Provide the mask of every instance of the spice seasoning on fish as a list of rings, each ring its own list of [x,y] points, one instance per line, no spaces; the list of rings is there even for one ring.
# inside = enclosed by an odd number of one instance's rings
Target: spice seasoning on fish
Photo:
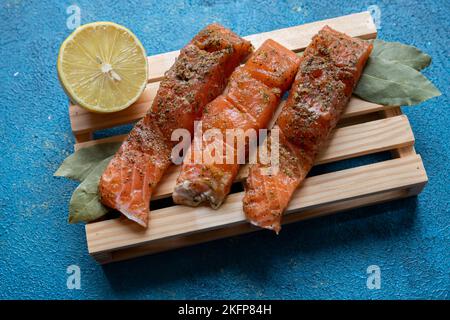
[[[279,103],[282,92],[289,88],[294,79],[300,60],[296,54],[272,40],[267,40],[249,59],[245,64],[234,71],[227,87],[223,94],[206,106],[202,119],[203,129],[219,129],[225,138],[227,130],[240,129],[244,131],[266,128],[275,110]],[[203,202],[207,202],[214,208],[218,208],[222,203],[229,192],[240,166],[236,156],[233,163],[227,162],[227,146],[233,149],[234,155],[240,152],[246,154],[248,145],[243,146],[246,150],[238,150],[235,141],[227,141],[222,141],[224,147],[224,159],[219,163],[213,162],[193,163],[195,148],[190,149],[183,165],[173,193],[174,203],[196,206]],[[211,146],[210,142],[200,141],[195,136],[194,141],[201,145],[203,151]]]
[[[137,123],[107,167],[100,180],[99,189],[102,203],[121,212],[130,219],[145,227],[148,225],[151,194],[164,173],[171,164],[170,157],[173,144],[171,137],[173,131],[177,129],[186,129],[192,132],[195,120],[200,118],[204,106],[220,94],[223,90],[231,73],[252,51],[251,44],[227,29],[217,24],[211,24],[197,34],[188,45],[183,48],[174,64],[165,74],[152,105],[146,116]]]
[[[314,38],[303,54],[299,69],[285,106],[277,120],[275,128],[279,130],[279,169],[276,174],[268,175],[264,174],[271,165],[259,163],[251,166],[245,186],[245,193],[243,201],[243,208],[247,218],[252,224],[279,232],[282,214],[286,208],[293,193],[305,178],[313,164],[315,157],[339,119],[341,112],[348,102],[372,49],[372,45],[364,41],[352,38],[325,26]],[[275,193],[276,197],[271,197]]]

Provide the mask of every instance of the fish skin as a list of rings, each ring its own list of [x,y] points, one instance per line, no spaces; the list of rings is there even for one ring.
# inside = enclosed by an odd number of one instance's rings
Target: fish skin
[[[238,150],[236,142],[226,141],[227,129],[240,129],[243,134],[250,129],[255,130],[266,128],[271,119],[284,91],[288,89],[293,82],[300,60],[296,54],[274,41],[269,39],[251,56],[245,64],[234,71],[223,94],[208,104],[202,117],[202,127],[203,133],[210,129],[220,130],[223,146],[223,153],[210,161],[203,159],[203,163],[196,163],[194,153],[208,150],[214,143],[214,139],[203,138],[196,136],[185,159],[172,196],[175,203],[192,206],[197,206],[206,201],[212,208],[216,209],[220,207],[228,193],[240,167],[237,156],[239,151],[245,156],[248,152],[248,145],[246,145],[245,150]],[[230,151],[234,154],[231,162],[226,160]]]
[[[264,165],[259,162],[250,167],[248,177],[245,184],[245,192],[243,200],[243,209],[248,221],[257,226],[273,230],[277,233],[281,230],[281,218],[294,192],[304,179],[312,167],[316,156],[322,145],[326,142],[331,131],[336,125],[344,108],[348,103],[353,90],[357,83],[372,49],[372,45],[367,42],[349,37],[326,26],[315,36],[302,57],[299,69],[286,103],[281,112],[274,127],[279,129],[279,171],[271,175],[264,175],[270,165]]]
[[[154,189],[171,163],[171,150],[176,142],[171,141],[171,135],[175,129],[186,129],[193,133],[194,121],[200,118],[205,105],[222,93],[233,70],[250,55],[253,49],[251,43],[241,38],[228,29],[218,24],[211,24],[202,30],[183,48],[174,64],[166,73],[161,83],[152,105],[145,117],[137,123],[117,152],[102,175],[99,184],[99,191],[102,203],[121,212],[128,218],[145,227],[148,226],[150,210],[150,198]]]

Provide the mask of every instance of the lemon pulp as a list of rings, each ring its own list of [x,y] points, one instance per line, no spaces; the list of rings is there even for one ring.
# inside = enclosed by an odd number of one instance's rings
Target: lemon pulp
[[[148,76],[146,52],[141,43],[131,31],[124,27],[111,22],[97,22],[80,26],[62,44],[59,52],[57,65],[58,75],[62,85],[72,101],[91,111],[98,112],[113,112],[125,109],[137,100],[145,88]]]

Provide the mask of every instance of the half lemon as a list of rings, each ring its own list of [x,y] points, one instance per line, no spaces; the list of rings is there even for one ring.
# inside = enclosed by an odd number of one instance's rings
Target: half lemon
[[[58,57],[57,66],[58,76],[63,87],[72,101],[93,112],[107,113],[119,111],[128,107],[137,100],[146,87],[148,75],[147,59],[145,50],[138,38],[128,29],[120,25],[110,22],[95,22],[80,26],[65,40],[61,46]]]

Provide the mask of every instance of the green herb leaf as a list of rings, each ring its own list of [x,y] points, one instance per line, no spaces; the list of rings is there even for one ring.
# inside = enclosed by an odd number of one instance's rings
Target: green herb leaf
[[[115,142],[113,143],[104,143],[80,149],[65,159],[63,163],[55,173],[54,176],[60,176],[65,177],[79,181],[83,181],[95,167],[97,165],[106,158],[116,153],[122,142]]]
[[[412,46],[407,45],[396,42],[387,42],[377,39],[373,40],[373,49],[370,57],[380,58],[392,62],[394,62],[406,65],[419,71],[428,66],[431,62],[431,57],[418,49]]]
[[[69,206],[69,223],[88,222],[95,220],[106,214],[110,210],[101,204],[98,189],[100,178],[113,156],[110,156],[96,165],[86,177],[81,184],[77,187],[72,195]]]
[[[389,61],[375,57],[369,57],[367,64],[355,90],[354,93],[363,99],[372,102],[385,105],[414,105],[434,97],[441,95],[440,91],[424,76],[418,71],[406,65]]]

